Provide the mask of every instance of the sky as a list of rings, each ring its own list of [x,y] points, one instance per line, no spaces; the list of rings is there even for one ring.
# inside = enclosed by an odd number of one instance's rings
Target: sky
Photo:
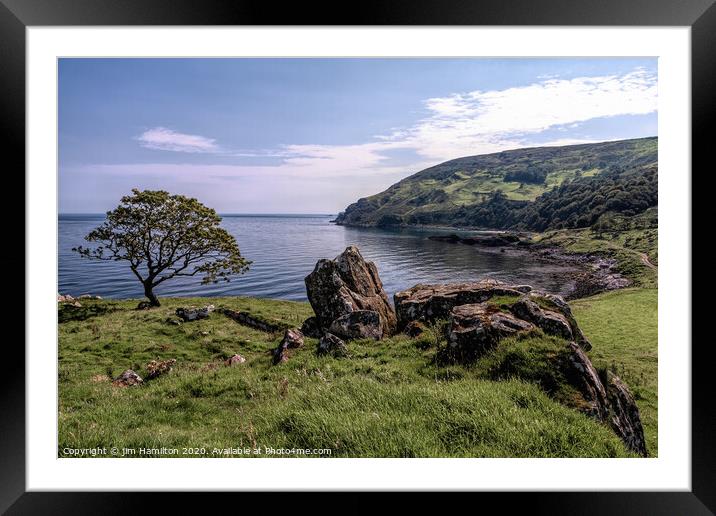
[[[360,198],[380,192],[402,178],[449,159],[524,147],[595,142],[657,135],[657,58],[575,58],[488,59],[484,58],[288,59],[62,59],[58,63],[59,212],[63,213],[99,213],[112,209],[132,188],[164,190],[194,197],[221,213],[296,213],[335,214]]]

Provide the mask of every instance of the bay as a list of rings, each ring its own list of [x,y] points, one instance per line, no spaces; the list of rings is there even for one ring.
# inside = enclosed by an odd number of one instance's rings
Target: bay
[[[572,287],[574,266],[545,263],[529,253],[516,253],[430,240],[430,235],[454,232],[434,229],[391,229],[343,227],[330,223],[335,215],[223,215],[222,225],[236,238],[243,255],[253,262],[248,272],[227,283],[201,285],[199,277],[171,279],[157,288],[158,296],[245,296],[306,301],[305,279],[320,258],[334,258],[350,245],[356,245],[365,258],[375,262],[387,293],[391,298],[394,293],[420,283],[440,283],[472,281],[484,278],[493,278],[521,284],[527,284],[556,293],[565,293]],[[143,289],[125,262],[106,262],[83,259],[70,249],[79,245],[85,245],[84,236],[104,221],[104,215],[62,214],[58,220],[58,291],[63,294],[79,295],[89,293],[107,298],[142,298]]]

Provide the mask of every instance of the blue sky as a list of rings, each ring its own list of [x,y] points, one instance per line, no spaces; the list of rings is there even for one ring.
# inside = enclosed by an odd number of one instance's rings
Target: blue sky
[[[61,59],[59,65],[59,208],[64,213],[102,212],[112,208],[133,188],[162,189],[195,197],[222,213],[336,213],[360,197],[377,193],[400,179],[431,165],[457,157],[536,145],[557,145],[657,135],[657,62],[655,58],[516,59],[439,59]]]

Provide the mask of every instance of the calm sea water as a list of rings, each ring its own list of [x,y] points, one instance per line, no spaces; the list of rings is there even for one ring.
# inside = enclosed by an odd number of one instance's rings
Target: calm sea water
[[[488,277],[519,283],[525,283],[554,292],[562,293],[571,288],[570,273],[575,268],[538,262],[530,255],[519,255],[429,240],[428,235],[447,232],[434,230],[397,230],[350,228],[330,224],[333,216],[239,215],[224,215],[222,224],[237,240],[243,255],[254,262],[248,272],[228,283],[201,285],[199,278],[174,278],[156,288],[159,296],[222,296],[237,295],[306,301],[304,279],[313,269],[318,259],[337,257],[348,245],[357,245],[366,259],[375,261],[388,296],[419,283],[461,282]],[[59,220],[59,293],[76,295],[89,293],[108,298],[142,298],[143,289],[125,263],[92,261],[80,258],[71,248],[86,243],[83,236],[104,221],[104,215],[60,215]]]

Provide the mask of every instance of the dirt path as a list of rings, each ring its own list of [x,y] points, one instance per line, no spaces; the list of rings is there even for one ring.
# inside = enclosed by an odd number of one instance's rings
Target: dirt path
[[[647,254],[645,253],[638,253],[640,257],[641,262],[646,266],[652,269],[657,269],[657,266],[650,262],[650,261]]]

